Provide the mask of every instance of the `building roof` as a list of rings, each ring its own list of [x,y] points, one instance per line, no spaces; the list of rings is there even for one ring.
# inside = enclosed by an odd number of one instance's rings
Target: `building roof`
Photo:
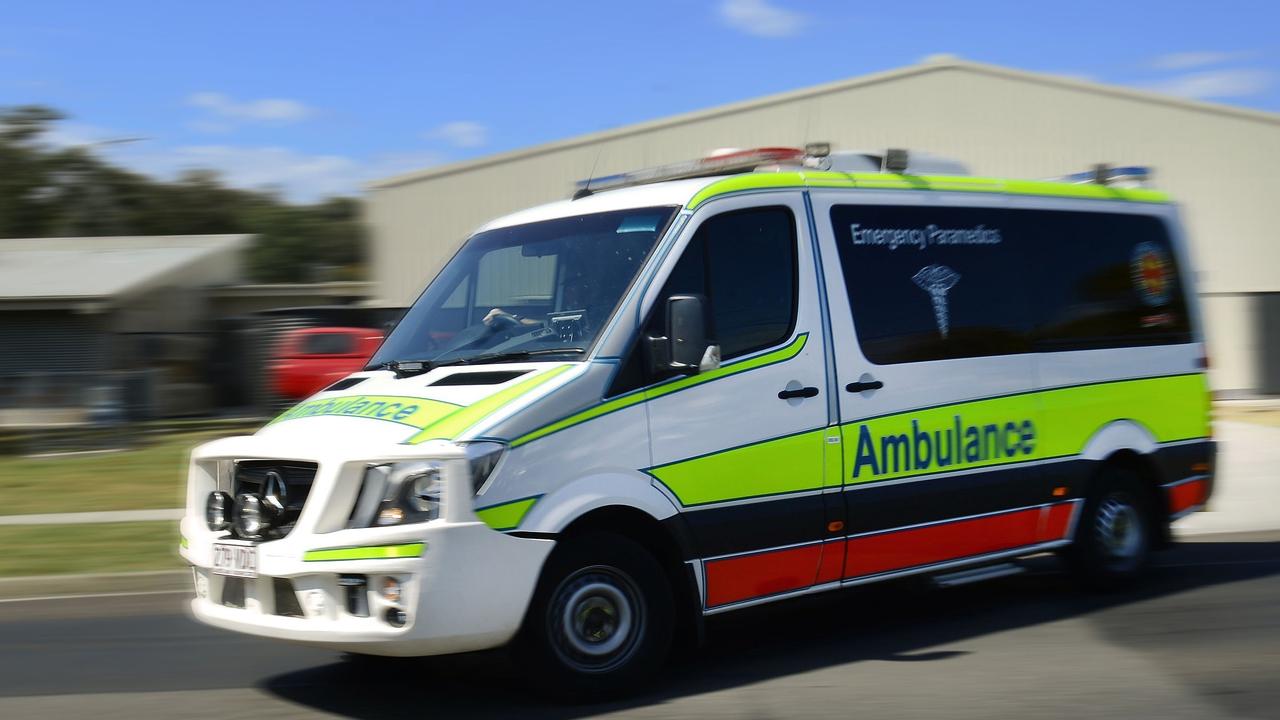
[[[107,300],[162,282],[168,277],[218,255],[240,250],[252,235],[219,235],[46,238],[0,239],[0,301],[74,301]]]
[[[1280,126],[1280,113],[1276,113],[1188,99],[1155,92],[1099,83],[1064,76],[1033,72],[965,60],[949,55],[931,56],[918,64],[696,111],[661,118],[461,162],[432,167],[375,181],[369,184],[370,189],[384,188],[601,142],[722,116],[745,112],[789,102],[823,96],[865,86],[895,81],[934,72],[956,70],[1017,81],[1121,97],[1148,103],[1252,120]]]

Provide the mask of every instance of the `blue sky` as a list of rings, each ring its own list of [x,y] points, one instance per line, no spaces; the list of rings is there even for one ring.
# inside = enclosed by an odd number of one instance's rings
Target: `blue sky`
[[[42,0],[6,6],[0,28],[0,105],[43,102],[71,115],[49,141],[69,145],[130,136],[144,139],[96,150],[118,162],[163,177],[193,166],[213,167],[239,186],[275,185],[296,200],[356,190],[369,179],[914,63],[935,53],[1280,112],[1280,2],[1218,0],[1021,2],[801,2],[797,0],[646,0],[642,2],[373,2],[226,0],[217,3]]]

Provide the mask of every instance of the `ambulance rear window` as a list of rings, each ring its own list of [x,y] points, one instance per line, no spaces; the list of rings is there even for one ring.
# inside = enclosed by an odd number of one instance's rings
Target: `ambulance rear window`
[[[863,353],[872,363],[887,364],[1022,353],[1174,344],[1192,341],[1185,292],[1167,226],[1160,218],[1140,214],[984,208],[836,206],[831,215],[856,330]]]
[[[1038,319],[1032,337],[1037,350],[1052,351],[1186,343],[1191,341],[1186,295],[1166,224],[1160,218],[1134,214],[1053,212],[1039,214],[1038,242],[1029,246],[1029,271],[1034,277],[1032,298]]]

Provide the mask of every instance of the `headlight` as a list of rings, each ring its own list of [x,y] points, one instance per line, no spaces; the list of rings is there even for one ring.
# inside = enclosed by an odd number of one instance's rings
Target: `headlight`
[[[464,444],[464,449],[470,468],[470,474],[473,493],[479,494],[501,459],[507,447],[500,443],[489,441],[477,441]]]
[[[372,466],[366,469],[357,501],[347,524],[348,528],[359,528],[396,525],[430,521],[440,517],[445,490],[440,464],[430,461],[408,461]],[[496,442],[483,441],[467,443],[464,447],[470,470],[470,478],[473,491],[477,492],[482,489],[503,456],[507,446]]]
[[[418,472],[410,477],[406,482],[406,496],[407,504],[413,509],[422,513],[438,513],[443,493],[443,484],[438,467]]]
[[[365,473],[360,493],[348,524],[351,528],[395,525],[430,521],[439,517],[443,498],[443,482],[440,465],[434,462],[415,461],[368,467]]]
[[[218,532],[226,530],[230,524],[231,509],[233,502],[232,498],[226,492],[214,491],[208,496],[205,509],[207,526],[211,531]]]
[[[236,534],[245,538],[255,538],[262,534],[269,521],[265,513],[265,508],[261,498],[257,495],[242,493],[237,498],[236,503],[235,526]]]

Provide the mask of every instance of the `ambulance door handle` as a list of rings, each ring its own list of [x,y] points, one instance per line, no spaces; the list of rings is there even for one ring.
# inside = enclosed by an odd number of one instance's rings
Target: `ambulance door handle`
[[[819,393],[818,388],[810,386],[793,389],[787,389],[783,390],[778,393],[778,398],[786,400],[796,398],[809,398],[816,397]]]
[[[885,384],[881,381],[869,378],[867,379],[860,379],[859,381],[847,384],[845,388],[847,392],[856,393],[881,389]]]

